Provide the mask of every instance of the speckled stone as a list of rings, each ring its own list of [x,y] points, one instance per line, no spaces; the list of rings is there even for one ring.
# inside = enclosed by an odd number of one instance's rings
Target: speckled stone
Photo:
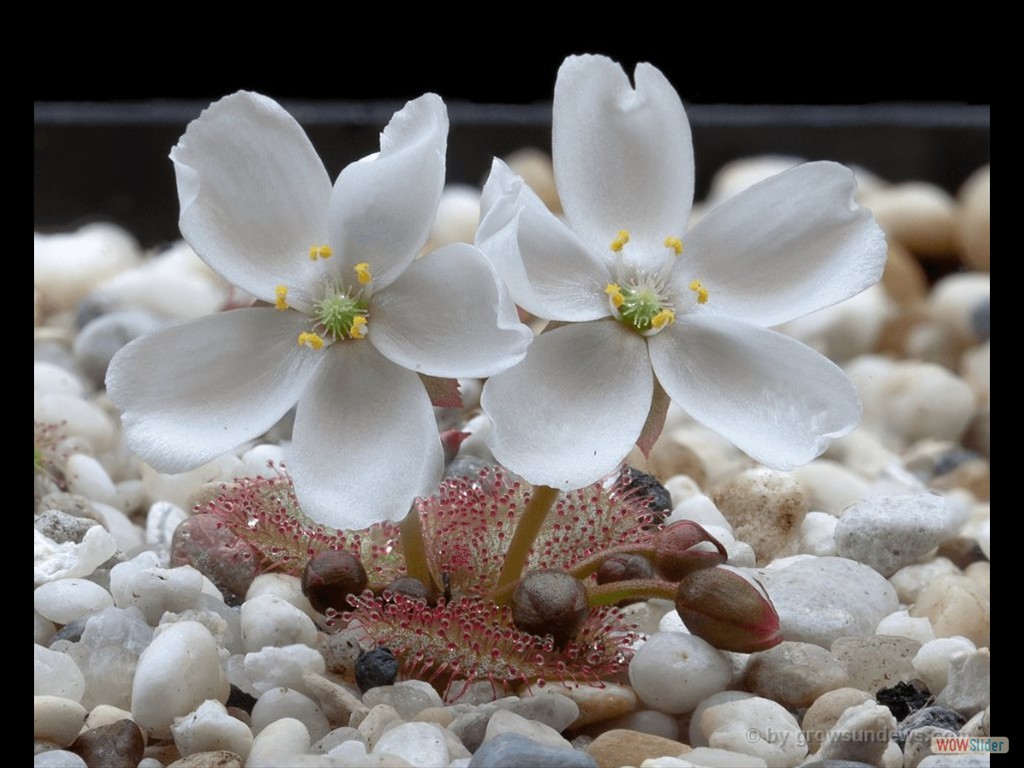
[[[825,692],[846,686],[849,678],[845,669],[831,653],[818,645],[786,641],[766,651],[752,654],[746,670],[746,687],[756,694],[775,701],[791,709],[800,709],[808,707]]]
[[[716,487],[711,497],[722,514],[732,525],[737,539],[746,542],[755,550],[758,565],[765,565],[777,557],[795,553],[801,524],[809,508],[809,501],[801,484],[790,473],[758,468],[743,471],[732,479]]]
[[[596,738],[586,749],[586,753],[592,757],[600,768],[617,768],[628,765],[638,765],[645,759],[666,756],[681,757],[690,751],[690,747],[680,742],[640,732],[621,729],[607,731]]]
[[[850,637],[837,639],[832,646],[832,652],[849,674],[850,686],[872,693],[891,686],[898,682],[913,679],[915,672],[912,661],[922,645],[918,642],[907,638],[877,635],[870,637]]]
[[[218,750],[193,754],[170,763],[166,768],[246,768],[245,762],[241,756],[224,750]]]

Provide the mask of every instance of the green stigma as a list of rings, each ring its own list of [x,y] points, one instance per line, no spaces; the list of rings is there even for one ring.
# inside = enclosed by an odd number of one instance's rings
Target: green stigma
[[[317,326],[336,341],[345,338],[363,338],[366,333],[367,302],[360,298],[355,298],[343,293],[332,293],[321,300],[314,305],[312,314]]]

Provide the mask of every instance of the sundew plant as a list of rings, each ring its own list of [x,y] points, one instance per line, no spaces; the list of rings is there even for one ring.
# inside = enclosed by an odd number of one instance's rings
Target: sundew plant
[[[203,498],[175,536],[174,561],[193,563],[237,600],[257,573],[277,571],[299,575],[329,629],[358,628],[365,648],[389,648],[404,675],[430,680],[453,699],[478,679],[502,687],[555,681],[599,684],[624,670],[636,635],[621,606],[652,596],[672,599],[690,630],[723,650],[755,652],[780,642],[778,615],[760,585],[723,566],[727,550],[695,522],[663,523],[671,504],[656,481],[623,465],[633,445],[648,453],[661,432],[670,401],[768,467],[787,469],[808,462],[857,425],[861,409],[853,385],[835,363],[771,327],[854,296],[881,278],[886,242],[870,214],[854,202],[854,174],[833,162],[806,163],[757,184],[689,224],[695,173],[689,123],[677,93],[655,66],[640,64],[632,77],[604,56],[573,56],[562,65],[554,89],[552,143],[555,179],[565,216],[557,216],[499,159],[485,185],[476,241],[422,253],[444,184],[448,121],[442,98],[428,93],[398,110],[381,134],[380,151],[344,168],[334,183],[298,123],[271,98],[240,91],[213,104],[191,123],[173,150],[183,236],[205,263],[257,301],[139,338],[117,353],[106,378],[110,399],[121,411],[128,447],[160,472],[184,472],[258,437],[296,407],[287,467],[225,485]],[[480,404],[491,425],[487,444],[494,462],[448,474],[434,407],[460,405],[458,380],[484,379]],[[536,339],[522,317],[548,322]]]

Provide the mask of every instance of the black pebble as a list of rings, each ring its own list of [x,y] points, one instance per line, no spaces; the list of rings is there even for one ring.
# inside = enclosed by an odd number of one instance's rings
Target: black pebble
[[[231,685],[230,690],[229,697],[225,704],[225,707],[235,707],[251,714],[256,703],[257,699],[234,685]]]
[[[366,651],[362,651],[356,659],[355,668],[355,674],[357,686],[364,693],[371,688],[394,684],[397,676],[399,665],[397,660],[391,650],[386,647],[381,647]]]
[[[627,489],[633,489],[643,496],[647,496],[647,507],[654,517],[654,524],[660,524],[671,511],[673,507],[670,494],[666,488],[654,476],[631,467],[627,467],[622,473],[622,488]]]
[[[930,692],[924,683],[917,680],[909,682],[899,682],[894,686],[879,690],[875,697],[878,703],[888,707],[898,722],[902,722],[908,715],[926,706],[931,696]]]

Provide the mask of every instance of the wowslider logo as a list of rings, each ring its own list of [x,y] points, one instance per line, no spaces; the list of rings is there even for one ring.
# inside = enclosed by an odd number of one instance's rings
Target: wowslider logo
[[[935,736],[932,740],[931,746],[933,754],[970,754],[993,753],[1008,753],[1008,737],[978,737],[956,736]]]

